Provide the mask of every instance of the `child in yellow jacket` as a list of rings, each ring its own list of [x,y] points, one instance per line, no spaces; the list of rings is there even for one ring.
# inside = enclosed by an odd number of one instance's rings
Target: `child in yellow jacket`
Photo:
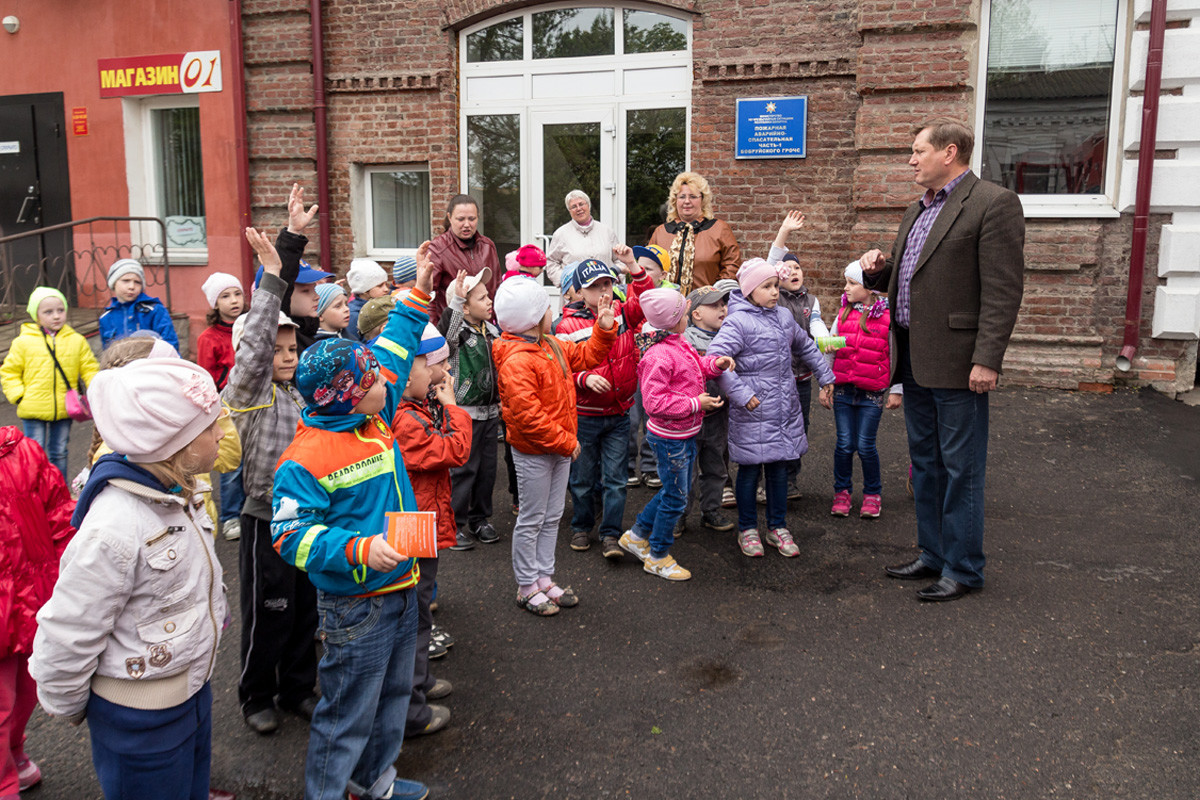
[[[26,308],[32,322],[24,323],[0,369],[0,383],[9,402],[17,406],[18,417],[22,419],[24,434],[38,443],[65,478],[67,473],[68,445],[71,421],[66,408],[66,396],[69,389],[83,390],[99,368],[91,347],[83,337],[66,324],[66,298],[59,290],[49,287],[35,287]]]

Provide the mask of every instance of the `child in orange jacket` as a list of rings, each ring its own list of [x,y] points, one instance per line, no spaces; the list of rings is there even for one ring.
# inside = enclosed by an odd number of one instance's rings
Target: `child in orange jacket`
[[[444,366],[450,352],[446,340],[433,325],[426,325],[411,368],[401,402],[393,418],[391,427],[402,454],[419,510],[436,512],[437,544],[439,551],[456,545],[456,521],[451,502],[450,468],[464,465],[471,453],[472,420],[468,413],[456,405],[453,383]],[[449,681],[436,681],[429,671],[429,646],[433,624],[430,606],[434,594],[439,558],[418,558],[420,576],[417,588],[418,625],[411,698],[408,707],[405,736],[435,733],[446,725],[451,715],[447,707],[428,703],[429,699],[444,697],[451,689]]]
[[[618,336],[610,296],[600,298],[593,335],[584,345],[548,337],[551,305],[543,287],[531,279],[515,278],[500,284],[493,307],[503,336],[492,345],[497,370],[502,414],[513,455],[521,503],[513,534],[513,568],[518,587],[517,606],[544,617],[579,603],[574,591],[554,584],[554,555],[558,526],[563,512],[570,464],[579,454],[575,390],[572,374],[597,367],[603,360]]]

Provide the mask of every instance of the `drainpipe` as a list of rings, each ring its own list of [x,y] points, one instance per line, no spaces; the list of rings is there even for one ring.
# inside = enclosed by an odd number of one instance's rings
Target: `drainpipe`
[[[329,171],[327,147],[327,132],[323,41],[321,0],[311,0],[311,23],[313,58],[313,78],[314,84],[313,101],[316,138],[320,245],[321,267],[330,272],[331,258]]]
[[[251,286],[254,272],[252,250],[243,233],[243,229],[252,225],[251,199],[248,155],[247,112],[245,101],[244,73],[244,57],[241,12],[241,0],[229,0],[230,47],[232,60],[232,88],[235,116],[235,150],[238,174],[238,204],[239,222],[236,232],[241,247],[241,278],[244,286]]]
[[[1149,41],[1143,100],[1141,137],[1139,153],[1134,222],[1123,344],[1116,361],[1117,368],[1124,373],[1130,370],[1138,348],[1150,200],[1156,142],[1156,133],[1162,70],[1167,0],[1152,0]]]

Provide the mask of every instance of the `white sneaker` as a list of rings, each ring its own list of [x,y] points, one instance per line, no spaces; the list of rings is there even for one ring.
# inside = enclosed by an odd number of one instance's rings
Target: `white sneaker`
[[[673,581],[684,581],[690,579],[691,573],[679,565],[669,553],[660,559],[646,558],[643,568],[645,572]]]
[[[778,549],[781,555],[788,557],[794,557],[799,554],[799,550],[788,530],[785,528],[774,528],[767,531],[765,539],[768,544]]]
[[[635,538],[631,528],[621,536],[618,543],[620,547],[643,562],[646,562],[650,557],[650,550],[648,540]]]
[[[223,523],[222,531],[224,538],[229,541],[235,541],[240,539],[241,531],[239,518],[233,518]]]

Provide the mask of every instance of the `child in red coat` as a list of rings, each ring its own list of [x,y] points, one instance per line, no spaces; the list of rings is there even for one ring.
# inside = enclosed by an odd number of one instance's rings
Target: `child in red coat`
[[[414,359],[401,402],[392,421],[392,430],[402,454],[419,510],[435,512],[439,551],[456,545],[457,527],[451,501],[450,469],[464,465],[470,456],[472,437],[472,420],[468,413],[456,405],[453,381],[444,368],[450,352],[446,341],[434,325],[427,325]],[[438,564],[438,558],[419,558],[418,563],[420,576],[417,588],[418,624],[413,683],[406,724],[406,737],[434,733],[446,725],[450,717],[449,708],[427,702],[447,696],[452,688],[448,681],[434,679],[429,670],[429,647],[433,625],[430,606],[435,588]]]
[[[0,427],[0,606],[6,613],[0,620],[0,798],[13,798],[42,779],[40,769],[23,751],[25,727],[37,702],[36,686],[27,669],[36,627],[36,614],[52,593],[58,574],[60,556],[76,530],[69,523],[75,507],[61,473],[50,463],[43,449],[14,426]]]

